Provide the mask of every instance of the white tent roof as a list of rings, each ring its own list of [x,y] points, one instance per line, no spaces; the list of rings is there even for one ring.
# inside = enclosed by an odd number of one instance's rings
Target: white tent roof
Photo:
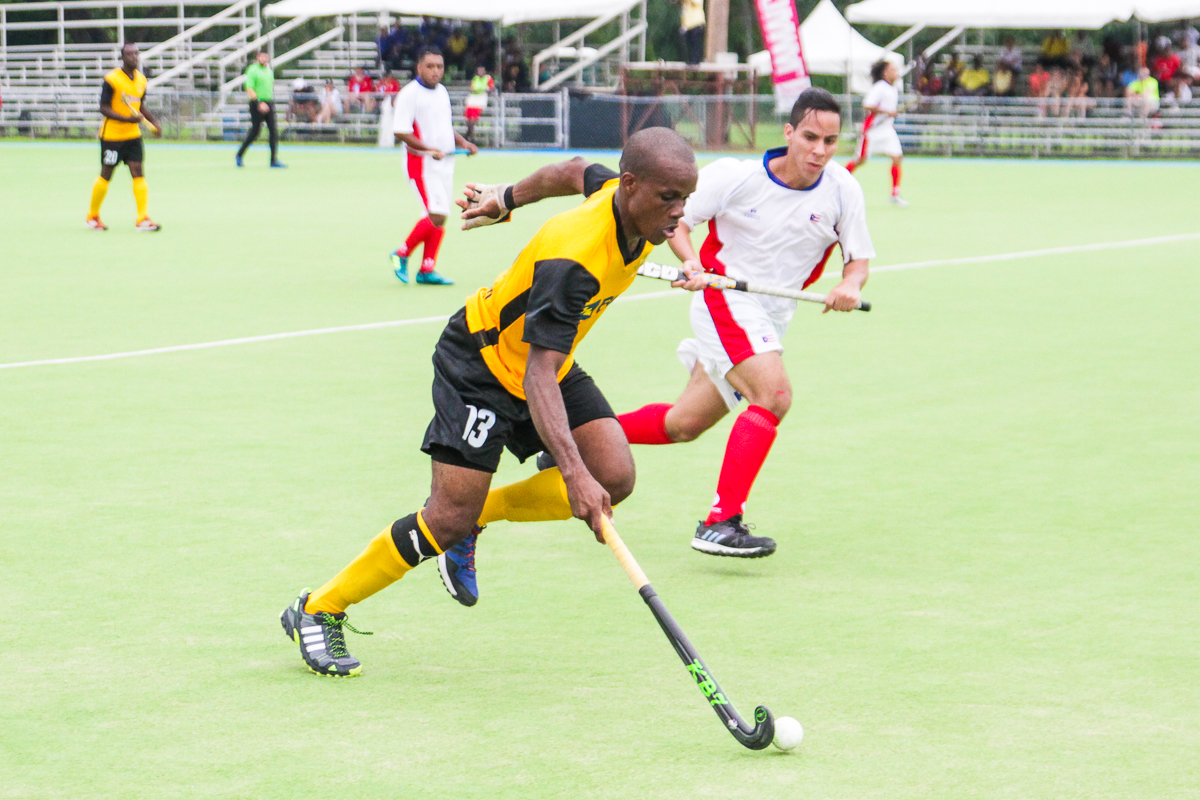
[[[345,14],[388,12],[392,14],[417,15],[493,21],[505,26],[521,22],[579,18],[594,18],[620,12],[633,6],[636,0],[505,0],[501,2],[494,0],[282,0],[265,8],[263,13],[273,16],[291,17],[302,16],[329,16]]]
[[[1200,17],[1200,0],[1004,0],[1000,2],[965,2],[961,0],[866,0],[848,7],[846,17],[853,22],[913,25],[922,24],[938,27],[1001,28],[1042,28],[1096,29],[1114,21],[1123,21],[1135,16],[1146,23]]]
[[[850,26],[838,11],[831,0],[822,0],[800,26],[802,54],[810,74],[851,76],[851,90],[864,91],[869,84],[867,75],[872,64],[886,57],[902,65],[903,56],[885,50],[869,41]],[[770,74],[770,54],[765,50],[750,56],[747,60],[760,74]]]

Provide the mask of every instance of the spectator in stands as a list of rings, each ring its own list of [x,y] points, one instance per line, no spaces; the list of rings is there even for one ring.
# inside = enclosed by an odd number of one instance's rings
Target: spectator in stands
[[[347,111],[357,105],[365,113],[370,113],[374,111],[376,106],[376,100],[374,95],[375,89],[374,83],[363,67],[355,67],[355,74],[348,79],[348,96],[346,102]]]
[[[959,86],[959,77],[966,67],[958,53],[952,53],[943,73],[943,91],[947,94],[957,94]]]
[[[1129,83],[1125,90],[1126,104],[1127,113],[1142,117],[1146,117],[1156,114],[1160,106],[1159,88],[1157,80],[1152,76],[1149,68],[1143,67],[1138,70],[1137,80]]]
[[[985,95],[988,91],[991,77],[988,70],[984,68],[981,55],[975,55],[971,69],[964,69],[959,77],[957,95],[980,96]]]
[[[690,65],[696,65],[703,61],[706,25],[706,19],[702,0],[681,0],[680,26],[686,63]]]
[[[1049,96],[1050,74],[1043,62],[1040,60],[1029,76],[1029,97],[1039,98],[1038,111],[1039,116],[1045,116],[1047,104],[1043,100]]]
[[[1096,97],[1117,97],[1116,87],[1120,74],[1118,65],[1112,60],[1107,52],[1103,52],[1099,57],[1096,67],[1092,70],[1091,79],[1092,94]]]
[[[1182,59],[1171,48],[1168,47],[1158,52],[1152,63],[1152,73],[1155,79],[1162,88],[1171,84],[1182,65]]]
[[[400,69],[403,61],[408,38],[398,19],[393,24],[390,31],[383,39],[381,45],[381,60],[385,68],[395,70]]]
[[[315,122],[321,109],[316,90],[301,77],[297,77],[292,83],[292,93],[288,113],[290,119],[295,119],[310,123]]]
[[[380,81],[376,88],[378,93],[382,95],[382,101],[387,102],[400,91],[401,86],[391,70],[388,70]]]
[[[1192,81],[1191,75],[1183,74],[1174,79],[1169,89],[1162,97],[1163,105],[1169,105],[1173,111],[1179,111],[1181,105],[1187,105],[1193,100],[1193,94],[1191,89]]]
[[[1041,45],[1041,57],[1046,66],[1065,66],[1072,47],[1061,29],[1045,37]]]
[[[942,79],[936,73],[934,63],[928,63],[918,79],[917,90],[922,98],[920,105],[920,110],[926,113],[932,104],[926,98],[941,95],[943,86]]]
[[[520,92],[527,91],[529,87],[528,71],[523,59],[521,52],[518,48],[511,48],[507,54],[503,75],[503,92]]]
[[[1013,37],[1008,36],[1003,39],[1003,46],[996,62],[996,70],[1000,71],[1005,66],[1013,76],[1015,80],[1023,72],[1023,56],[1021,48],[1017,46]]]
[[[452,32],[447,41],[446,53],[446,57],[447,66],[452,66],[460,69],[464,69],[466,53],[469,45],[467,37],[462,27],[458,27]]]
[[[317,118],[317,122],[322,123],[332,122],[333,118],[342,115],[344,111],[342,95],[331,79],[327,80],[319,96],[321,110]]]
[[[1095,101],[1089,98],[1089,85],[1086,79],[1084,68],[1080,66],[1071,70],[1067,77],[1065,115],[1084,117],[1089,109],[1095,106]]]
[[[991,94],[997,97],[1009,97],[1013,96],[1016,83],[1016,76],[1007,63],[998,63],[995,71],[992,76],[991,89],[990,87]]]
[[[387,43],[389,35],[389,29],[385,26],[380,26],[378,34],[375,41],[377,51],[376,58],[376,69],[383,70],[387,68]]]

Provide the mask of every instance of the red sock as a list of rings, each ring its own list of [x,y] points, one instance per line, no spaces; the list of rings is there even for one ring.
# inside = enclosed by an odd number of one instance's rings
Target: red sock
[[[397,252],[405,256],[410,255],[418,244],[427,240],[431,232],[435,227],[428,217],[422,217],[415,225],[405,242],[402,248]]]
[[[435,268],[437,255],[439,248],[445,233],[445,227],[441,227],[435,226],[430,223],[432,229],[425,241],[421,271],[426,272],[431,271]]]
[[[847,172],[853,173],[857,169],[858,165],[858,161],[850,161],[846,166]]]
[[[779,419],[767,409],[756,405],[752,405],[738,416],[731,431],[718,482],[717,495],[709,515],[704,524],[709,525],[743,512],[748,495],[776,437]]]
[[[892,194],[894,195],[899,194],[901,177],[901,165],[894,162],[891,168],[892,186]]]
[[[656,445],[673,443],[665,428],[665,417],[668,411],[672,408],[672,404],[664,403],[647,405],[635,411],[620,415],[617,418],[630,444],[649,444]]]

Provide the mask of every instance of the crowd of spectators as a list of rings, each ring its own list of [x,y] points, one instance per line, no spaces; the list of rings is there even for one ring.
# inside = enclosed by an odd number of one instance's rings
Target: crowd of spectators
[[[1097,50],[1089,33],[1080,31],[1071,40],[1060,30],[1046,36],[1037,52],[1027,55],[1012,37],[1006,38],[1000,51],[988,65],[980,54],[971,57],[969,63],[959,54],[953,54],[942,64],[917,62],[916,90],[923,99],[941,95],[1039,98],[1038,113],[1051,116],[1084,116],[1095,104],[1095,98],[1124,98],[1129,114],[1156,115],[1164,105],[1176,108],[1192,100],[1192,83],[1200,79],[1200,32],[1186,24],[1171,36],[1161,35],[1128,48],[1112,38],[1106,38]],[[923,100],[923,105],[928,108],[933,101]]]
[[[399,73],[404,70],[411,70],[416,54],[421,48],[430,46],[438,48],[443,56],[447,74],[459,73],[463,76],[473,75],[479,65],[492,70],[496,51],[495,27],[491,22],[424,17],[419,25],[404,25],[397,19],[390,28],[380,27],[376,42],[378,53],[377,67],[390,70]]]

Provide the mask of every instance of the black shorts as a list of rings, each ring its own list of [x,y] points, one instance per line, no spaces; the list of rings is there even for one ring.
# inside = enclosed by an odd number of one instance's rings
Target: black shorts
[[[115,166],[123,161],[127,166],[130,162],[139,163],[144,160],[143,140],[140,136],[133,139],[121,141],[101,141],[101,166]]]
[[[511,394],[490,371],[467,327],[464,308],[452,316],[436,347],[433,358],[434,378],[432,389],[435,415],[427,429],[421,449],[436,461],[492,473],[496,471],[505,447],[522,461],[545,449],[532,420],[527,402]],[[594,381],[577,364],[573,364],[559,385],[571,430],[597,419],[616,416]]]

